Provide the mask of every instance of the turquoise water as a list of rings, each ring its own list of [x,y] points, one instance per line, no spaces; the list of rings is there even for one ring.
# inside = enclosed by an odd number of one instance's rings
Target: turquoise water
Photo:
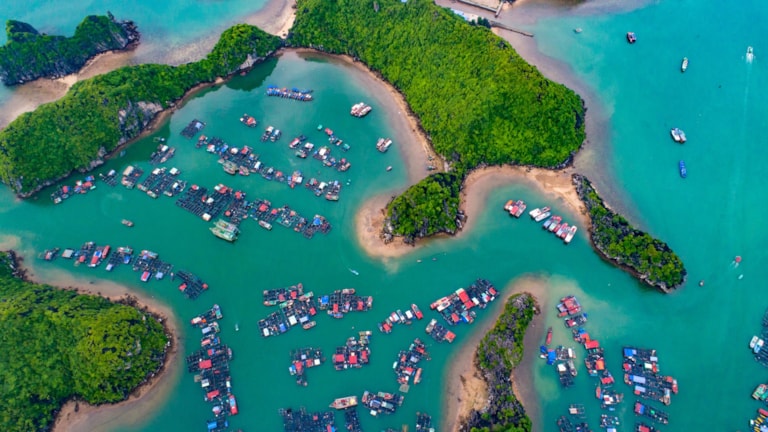
[[[221,181],[278,204],[286,203],[304,214],[322,213],[335,226],[329,235],[308,240],[279,226],[267,233],[251,221],[244,221],[242,237],[232,246],[211,236],[202,222],[164,197],[154,201],[135,190],[105,187],[55,207],[42,192],[38,201],[15,202],[7,189],[0,190],[0,227],[20,238],[20,248],[32,262],[38,251],[54,246],[76,246],[88,240],[156,251],[179,268],[194,269],[212,288],[194,303],[182,297],[170,281],[142,284],[127,267],[108,274],[101,269],[76,268],[61,260],[51,264],[34,263],[39,274],[65,270],[83,278],[109,277],[169,303],[182,322],[218,302],[224,310],[223,340],[233,347],[232,378],[241,413],[231,423],[246,430],[281,430],[278,408],[306,406],[309,410],[321,410],[336,397],[372,390],[396,391],[391,365],[397,352],[423,333],[422,324],[396,328],[390,336],[374,332],[370,368],[336,373],[330,365],[308,371],[309,387],[299,388],[287,372],[289,350],[304,345],[322,347],[327,354],[362,329],[371,329],[391,311],[417,301],[424,311],[429,302],[481,276],[501,287],[524,273],[551,276],[547,292],[553,298],[576,293],[591,318],[586,329],[606,347],[608,367],[620,379],[621,345],[657,348],[663,373],[677,377],[681,388],[668,409],[671,419],[665,431],[742,429],[759,405],[748,396],[766,374],[746,349],[750,337],[758,331],[763,311],[761,270],[766,260],[761,215],[766,180],[761,174],[762,137],[766,128],[766,72],[758,29],[768,13],[759,2],[748,0],[736,7],[689,1],[653,4],[630,12],[616,12],[613,7],[569,10],[567,16],[544,19],[532,27],[540,51],[566,64],[596,95],[603,111],[610,113],[610,159],[602,161],[616,174],[610,186],[622,191],[618,205],[632,209],[632,221],[668,242],[681,255],[689,271],[690,283],[667,297],[650,290],[593,254],[582,230],[567,248],[526,219],[512,220],[498,209],[508,198],[523,198],[533,207],[549,204],[562,213],[563,205],[522,186],[507,185],[492,192],[472,231],[459,238],[438,240],[401,259],[368,259],[355,243],[353,214],[366,197],[406,186],[397,144],[384,156],[373,149],[376,137],[389,134],[391,123],[351,70],[316,58],[287,57],[267,62],[250,74],[195,96],[157,132],[180,150],[168,165],[180,168],[184,178],[209,188]],[[317,294],[348,286],[375,297],[373,311],[336,320],[319,318],[317,327],[307,332],[297,328],[277,338],[261,339],[255,323],[272,310],[261,305],[261,290],[300,282]],[[234,145],[248,144],[278,168],[350,180],[337,204],[256,177],[232,177],[222,172],[214,159],[177,134],[192,117],[207,121],[206,136],[218,135]],[[428,345],[432,358],[424,367],[423,383],[413,387],[396,416],[374,418],[361,411],[365,431],[413,423],[415,411],[426,411],[440,419],[448,362],[472,328],[458,327],[458,346]],[[601,412],[593,395],[595,383],[580,367],[576,386],[561,391],[553,369],[537,362],[531,369],[541,408],[537,430],[555,430],[554,421],[572,403],[585,403],[593,430]],[[153,416],[119,430],[201,430],[211,414],[190,374],[183,373],[170,398]],[[332,128],[353,147],[347,155],[354,167],[339,176],[314,161],[299,161],[286,147],[292,137],[302,133],[317,144],[324,138],[316,129],[318,122]],[[317,100],[309,104],[263,97],[264,87],[272,84],[314,88]],[[103,168],[118,168],[146,159],[156,144],[149,137]],[[627,398],[618,410],[625,430],[633,430],[632,397],[629,386],[615,385]],[[349,105],[367,98],[375,111],[362,121],[348,116]],[[272,145],[257,141],[263,127],[270,123],[285,131],[282,140]],[[554,343],[569,344],[569,335],[548,308],[545,321],[555,328]],[[258,118],[259,128],[246,129],[236,120],[244,111]],[[669,138],[670,127],[684,128],[689,142],[681,146]],[[197,330],[184,328],[185,352],[197,346]],[[688,166],[688,178],[680,180],[676,165],[683,158]],[[755,61],[748,65],[743,57],[749,44],[755,47]],[[635,30],[639,42],[628,46],[623,34]],[[683,55],[691,60],[684,75],[679,69]],[[137,224],[130,230],[119,224],[124,217]],[[731,265],[735,254],[745,259],[737,269]]]

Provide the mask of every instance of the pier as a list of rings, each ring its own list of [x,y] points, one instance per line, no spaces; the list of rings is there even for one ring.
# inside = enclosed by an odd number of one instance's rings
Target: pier
[[[528,37],[534,37],[534,34],[521,30],[513,28],[502,23],[497,21],[491,20],[489,22],[492,27],[500,28],[506,30],[522,35]],[[458,0],[461,1],[463,0]]]

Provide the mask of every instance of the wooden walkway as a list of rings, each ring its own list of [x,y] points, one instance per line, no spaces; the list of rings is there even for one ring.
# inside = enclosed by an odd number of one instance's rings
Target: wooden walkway
[[[490,26],[495,27],[510,31],[516,33],[529,37],[534,37],[534,34],[521,30],[516,29],[508,26],[502,23],[495,21],[490,21]]]

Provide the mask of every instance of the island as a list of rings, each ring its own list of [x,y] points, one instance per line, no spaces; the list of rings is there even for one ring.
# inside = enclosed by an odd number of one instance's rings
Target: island
[[[609,209],[597,193],[589,180],[584,175],[574,174],[573,179],[578,195],[586,206],[591,221],[590,238],[594,247],[605,259],[618,265],[649,285],[666,293],[685,282],[687,273],[682,261],[667,244],[635,228],[622,216]]]
[[[126,67],[76,83],[62,99],[38,107],[35,111],[21,115],[0,132],[0,180],[11,187],[20,197],[27,197],[75,171],[87,171],[103,163],[103,158],[141,135],[161,113],[175,107],[177,102],[193,89],[249,68],[276,50],[281,44],[280,39],[250,25],[240,24],[225,30],[211,52],[202,60],[177,66],[150,64]]]
[[[127,304],[114,303],[104,298],[29,282],[15,252],[0,252],[0,314],[3,325],[3,354],[0,358],[0,380],[3,384],[3,402],[0,406],[0,424],[3,430],[47,430],[51,428],[55,414],[67,400],[76,400],[95,405],[122,401],[150,378],[159,373],[164,366],[171,336],[159,317]]]
[[[523,357],[523,342],[526,330],[539,309],[534,297],[528,293],[513,294],[506,302],[504,308],[495,325],[483,338],[477,346],[474,360],[476,369],[486,382],[489,394],[487,405],[481,410],[472,410],[459,426],[459,431],[484,432],[496,431],[519,432],[531,432],[532,423],[523,406],[514,394],[511,377],[512,373]]]
[[[483,26],[472,26],[457,15],[429,0],[410,0],[406,3],[394,0],[324,2],[320,0],[298,0],[297,15],[288,44],[314,48],[328,53],[348,55],[362,62],[401,92],[436,152],[442,156],[447,173],[432,174],[388,203],[384,235],[385,241],[397,236],[410,243],[420,238],[443,232],[452,234],[461,228],[463,216],[459,211],[459,193],[465,177],[472,169],[487,165],[515,164],[554,168],[566,165],[585,140],[584,121],[585,110],[582,99],[570,89],[547,79],[533,66],[525,62],[508,43]]]
[[[72,37],[56,36],[41,34],[29,24],[20,21],[8,20],[6,24],[7,42],[5,46],[0,47],[0,78],[6,86],[16,85],[42,78],[59,78],[78,71],[95,55],[108,51],[129,49],[138,43],[140,35],[133,21],[116,21],[112,13],[105,16],[88,15],[77,27]]]

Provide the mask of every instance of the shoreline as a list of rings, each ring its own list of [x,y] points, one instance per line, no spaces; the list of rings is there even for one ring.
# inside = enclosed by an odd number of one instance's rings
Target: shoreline
[[[62,271],[49,272],[42,276],[38,275],[34,266],[27,264],[33,260],[21,258],[20,267],[25,270],[26,281],[49,285],[58,289],[72,290],[80,294],[95,295],[108,299],[113,302],[134,302],[132,306],[152,315],[160,320],[170,340],[164,361],[158,371],[133,390],[125,400],[112,404],[92,405],[85,402],[72,399],[65,402],[56,413],[52,427],[52,432],[77,432],[108,431],[123,425],[138,424],[149,418],[150,414],[161,406],[181,377],[181,370],[178,359],[179,353],[184,351],[180,341],[180,324],[170,307],[153,298],[149,298],[122,285],[107,280],[82,280]]]
[[[474,329],[469,339],[465,341],[458,351],[450,360],[445,372],[446,392],[443,398],[443,412],[456,414],[452,416],[446,414],[442,421],[441,430],[458,432],[463,419],[474,409],[480,410],[487,405],[488,397],[487,385],[475,363],[475,359],[478,345],[488,332],[494,327],[508,300],[514,294],[529,293],[539,305],[540,312],[545,310],[548,305],[547,289],[548,279],[540,275],[524,274],[510,281],[503,290],[503,298],[498,298],[496,307],[482,327]],[[544,337],[544,313],[535,314],[525,333],[523,358],[512,373],[513,392],[524,407],[529,417],[533,419],[538,417],[538,406],[533,381],[533,375],[526,372],[520,374],[514,373],[519,370],[529,371],[537,354],[529,349]]]
[[[478,214],[486,208],[489,193],[501,186],[512,184],[524,184],[561,203],[580,220],[582,228],[586,231],[591,230],[591,223],[584,204],[579,198],[571,178],[574,169],[570,167],[560,170],[519,166],[504,165],[479,168],[474,170],[465,178],[461,192],[459,208],[468,216],[463,228],[454,235],[440,234],[424,239],[420,239],[415,246],[406,244],[399,237],[386,245],[379,237],[385,218],[384,209],[392,192],[376,196],[363,203],[355,216],[355,226],[359,245],[370,257],[388,258],[401,257],[437,239],[446,238],[459,238],[471,232]]]

